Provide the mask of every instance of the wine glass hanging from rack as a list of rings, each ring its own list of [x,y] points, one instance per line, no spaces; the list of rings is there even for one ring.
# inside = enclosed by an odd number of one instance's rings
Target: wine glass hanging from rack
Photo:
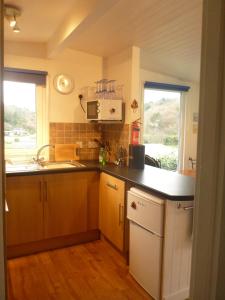
[[[95,87],[90,86],[88,92],[88,98],[89,100],[98,99],[123,99],[123,85],[116,85],[116,80],[112,80],[102,79],[95,82]]]

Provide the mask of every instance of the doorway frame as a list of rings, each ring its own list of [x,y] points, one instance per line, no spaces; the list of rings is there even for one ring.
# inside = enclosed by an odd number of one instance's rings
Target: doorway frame
[[[3,95],[3,78],[4,56],[4,17],[3,13],[4,9],[3,10],[4,5],[3,0],[0,0],[0,299],[7,299],[7,282],[6,277],[7,279],[6,272],[6,254],[5,221],[5,181],[4,158],[4,124],[3,120],[4,118]]]
[[[203,21],[201,67],[200,98],[199,115],[200,119],[199,128],[197,158],[197,174],[194,215],[194,229],[193,252],[191,280],[190,299],[199,300],[205,300],[224,299],[225,295],[225,288],[224,284],[225,272],[225,133],[225,25],[225,4],[224,0],[205,0],[203,3]]]
[[[197,300],[218,299],[222,299],[224,290],[222,281],[225,277],[222,275],[225,269],[225,228],[224,224],[225,220],[225,155],[224,151],[225,139],[224,135],[225,129],[225,62],[224,46],[225,32],[225,5],[224,0],[205,0],[203,3],[204,8],[203,21],[203,40],[201,81],[200,104],[200,119],[198,149],[197,185],[196,192],[194,222],[194,239],[192,269],[191,290],[191,299]],[[5,262],[5,251],[3,242],[4,238],[4,182],[3,163],[2,159],[3,155],[2,143],[1,142],[0,155],[0,210],[1,214],[0,219],[0,260]],[[2,81],[3,57],[3,1],[0,0],[1,21],[0,44],[0,80]],[[6,299],[6,282],[5,265],[3,262],[0,267],[0,299]],[[3,136],[2,119],[3,108],[2,101],[2,83],[0,85],[0,123],[1,141]]]

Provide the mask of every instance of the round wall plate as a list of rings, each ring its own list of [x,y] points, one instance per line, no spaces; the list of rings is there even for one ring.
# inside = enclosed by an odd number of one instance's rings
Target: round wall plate
[[[64,74],[59,74],[55,76],[54,81],[54,86],[57,91],[63,94],[68,94],[72,92],[74,88],[74,81],[72,77],[68,75]]]

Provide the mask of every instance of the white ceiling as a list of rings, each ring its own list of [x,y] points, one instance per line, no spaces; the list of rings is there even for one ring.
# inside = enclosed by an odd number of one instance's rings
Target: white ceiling
[[[18,6],[22,11],[21,15],[18,19],[18,25],[21,30],[19,34],[13,32],[8,23],[6,18],[4,24],[5,36],[6,40],[13,41],[18,41],[22,42],[26,41],[33,42],[47,42],[54,33],[59,25],[67,15],[74,4],[77,0],[7,0],[3,3]]]
[[[19,20],[21,34],[14,34],[5,23],[5,40],[21,41],[46,42],[49,50],[49,55],[66,47],[102,56],[109,56],[133,45],[141,48],[141,67],[188,80],[199,80],[199,74],[201,39],[202,0],[80,0],[40,0],[36,1],[26,0],[16,0],[9,2],[22,8],[23,12]]]

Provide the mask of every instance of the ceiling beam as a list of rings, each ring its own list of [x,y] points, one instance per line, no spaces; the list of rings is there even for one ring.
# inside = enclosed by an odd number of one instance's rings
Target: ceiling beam
[[[61,51],[70,46],[75,38],[90,27],[93,24],[102,16],[113,6],[120,0],[77,0],[75,5],[69,14],[63,22],[58,28],[58,29],[54,34],[49,40],[47,44],[47,56],[50,58],[55,56],[61,52]]]

